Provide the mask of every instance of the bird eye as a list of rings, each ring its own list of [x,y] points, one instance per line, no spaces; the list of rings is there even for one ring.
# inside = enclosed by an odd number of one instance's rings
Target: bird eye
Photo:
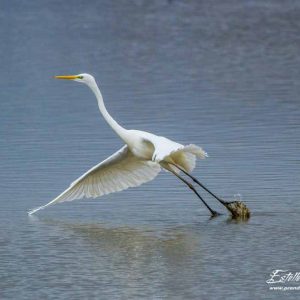
[[[79,79],[83,79],[83,76],[78,76]]]

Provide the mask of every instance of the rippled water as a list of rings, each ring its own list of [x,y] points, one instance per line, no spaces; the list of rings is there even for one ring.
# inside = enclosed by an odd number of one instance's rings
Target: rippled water
[[[273,269],[279,269],[300,272],[299,237],[299,205],[300,75],[299,59],[300,35],[300,5],[294,1],[78,1],[13,1],[1,1],[0,50],[1,54],[0,149],[1,160],[0,237],[0,299],[268,299],[299,298],[299,291],[270,291],[266,281]],[[140,187],[94,200],[85,200],[52,206],[29,219],[26,210],[48,202],[68,186],[71,181],[122,146],[120,141],[100,116],[94,96],[87,88],[78,84],[52,80],[54,74],[89,72],[97,78],[110,112],[125,127],[150,131],[184,143],[194,143],[203,147],[210,155],[209,159],[200,162],[194,174],[216,193],[230,200],[238,193],[254,213],[249,222],[234,222],[224,216],[211,220],[205,208],[190,191],[169,174],[163,172],[154,181]],[[224,211],[213,199],[205,197],[216,209]]]

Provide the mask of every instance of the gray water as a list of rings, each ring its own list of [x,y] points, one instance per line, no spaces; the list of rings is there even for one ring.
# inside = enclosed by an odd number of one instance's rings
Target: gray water
[[[300,4],[296,1],[49,1],[4,1],[0,5],[1,70],[0,91],[0,168],[0,299],[300,299],[299,291],[271,291],[266,281],[273,270],[278,269],[300,272],[299,238],[300,188],[299,148],[300,128]],[[94,96],[86,87],[76,83],[53,80],[52,75],[91,72],[97,79],[109,111],[124,127],[150,131],[186,144],[193,143],[204,147],[210,158],[199,162],[194,174],[216,193],[230,201],[237,193],[253,212],[249,222],[233,222],[212,198],[206,196],[207,202],[226,215],[210,220],[208,211],[189,190],[169,174],[163,172],[153,181],[137,188],[106,196],[100,199],[75,201],[50,207],[31,217],[27,217],[27,210],[46,203],[66,188],[74,179],[121,147],[122,143],[100,116]],[[298,286],[295,282],[281,286]]]

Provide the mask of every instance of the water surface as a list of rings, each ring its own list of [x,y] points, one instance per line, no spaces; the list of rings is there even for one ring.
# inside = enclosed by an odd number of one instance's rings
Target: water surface
[[[0,49],[2,60],[0,115],[1,194],[0,203],[0,299],[230,299],[268,299],[299,298],[299,291],[284,292],[270,291],[266,281],[273,269],[285,269],[299,273],[299,201],[300,75],[299,60],[300,6],[294,1],[150,1],[71,1],[12,1],[1,2]],[[44,204],[56,196],[81,174],[120,148],[122,144],[100,115],[93,95],[86,87],[70,82],[59,82],[52,79],[52,75],[90,72],[97,78],[109,111],[124,127],[144,130],[163,135],[182,143],[194,143],[203,147],[210,157],[199,163],[194,174],[216,193],[229,200],[239,193],[254,214],[248,222],[234,222],[224,216],[211,220],[206,209],[189,190],[169,174],[163,172],[153,181],[140,187],[94,200],[85,200],[53,206],[30,218],[25,214],[28,209]],[[226,212],[210,198],[205,197],[214,208]]]

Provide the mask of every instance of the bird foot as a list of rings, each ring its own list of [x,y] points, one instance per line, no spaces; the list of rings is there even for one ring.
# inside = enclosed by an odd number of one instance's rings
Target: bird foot
[[[222,214],[218,212],[213,210],[212,212],[211,210],[211,218],[215,218],[216,217],[222,215]]]

